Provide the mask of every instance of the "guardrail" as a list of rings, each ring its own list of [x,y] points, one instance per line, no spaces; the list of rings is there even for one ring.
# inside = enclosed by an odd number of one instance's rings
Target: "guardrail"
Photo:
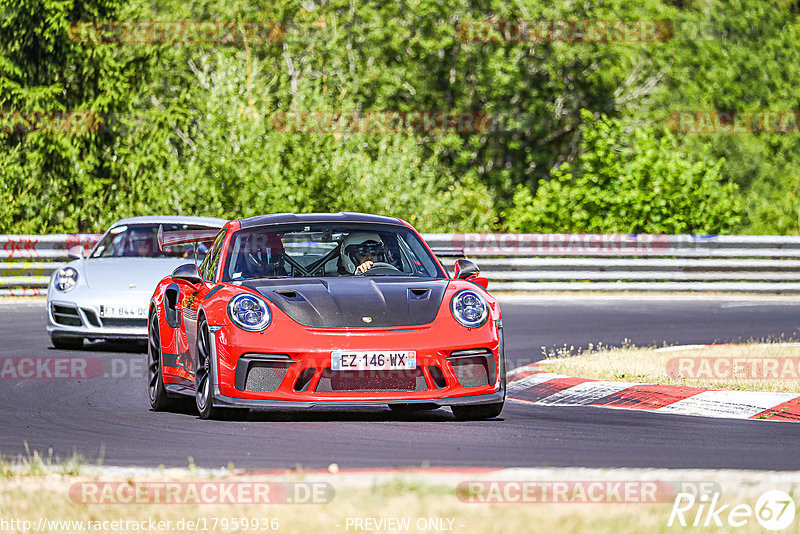
[[[800,237],[780,236],[730,236],[586,234],[429,234],[424,237],[441,258],[449,256],[474,258],[494,290],[521,291],[566,291],[579,290],[630,291],[711,291],[800,292]]]
[[[425,239],[437,255],[449,265],[456,256],[474,259],[490,282],[490,289],[503,291],[584,290],[623,291],[737,291],[783,293],[800,292],[800,237],[782,236],[745,236],[538,234],[423,234]],[[43,236],[23,235],[0,235],[0,295],[44,295],[51,273],[65,264],[69,247],[81,244],[87,251],[99,240],[100,234],[64,234]]]
[[[67,250],[79,244],[88,252],[100,238],[102,234],[54,234],[52,235],[0,235],[0,296],[33,296],[44,295],[52,272],[65,265],[68,259]]]

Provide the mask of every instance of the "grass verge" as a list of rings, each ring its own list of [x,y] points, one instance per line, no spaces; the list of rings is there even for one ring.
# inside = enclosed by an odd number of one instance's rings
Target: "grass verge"
[[[0,481],[0,510],[5,521],[16,521],[17,531],[25,531],[22,521],[38,527],[28,529],[47,532],[243,532],[367,532],[378,533],[401,532],[448,532],[468,534],[557,532],[561,533],[680,532],[707,532],[704,513],[699,528],[667,526],[673,509],[675,495],[656,503],[561,502],[556,504],[539,502],[492,504],[464,501],[454,481],[419,480],[412,482],[401,480],[382,480],[367,485],[342,483],[335,477],[327,477],[336,493],[329,502],[305,504],[274,503],[270,504],[95,504],[75,499],[74,486],[98,481],[85,476],[49,475],[32,477],[16,476]],[[758,494],[742,496],[726,492],[722,485],[718,506],[744,504],[754,507]],[[759,532],[764,531],[753,517],[742,527],[713,528],[715,532]],[[562,480],[566,477],[588,477],[587,481],[605,478],[601,473],[587,474],[559,471],[549,480]],[[690,525],[701,508],[695,506],[684,514]],[[121,484],[142,484],[142,478],[118,479]],[[233,476],[214,480],[216,482],[252,480]],[[180,477],[181,482],[198,479],[189,472]],[[783,532],[799,532],[796,520]],[[617,477],[630,480],[637,475],[623,473]],[[102,476],[99,480],[108,481],[108,477]],[[665,474],[668,480],[675,475]]]
[[[533,533],[541,532],[614,534],[622,532],[764,532],[754,513],[765,492],[779,490],[797,503],[798,473],[708,470],[542,468],[460,473],[453,470],[414,469],[380,473],[342,472],[332,464],[326,471],[236,472],[233,466],[211,470],[197,467],[190,458],[186,469],[120,468],[86,464],[77,456],[64,460],[28,449],[15,460],[0,460],[0,530],[4,532],[90,532],[122,534],[129,532],[224,532],[349,533],[446,532],[472,534],[516,532]],[[557,503],[541,502],[548,493],[514,491],[482,494],[511,502],[500,503],[471,499],[466,489],[477,482],[492,485],[538,485],[553,489],[556,484],[569,484],[568,498]],[[283,495],[305,496],[292,505],[275,487],[327,487],[324,498],[308,498],[315,493],[288,489]],[[253,504],[256,492],[231,489],[226,493],[219,488],[270,484],[269,499]],[[737,506],[746,506],[752,513],[742,526],[730,526],[727,512]],[[660,488],[655,499],[643,500],[636,489],[655,484]],[[707,511],[711,498],[720,513],[721,529]],[[177,502],[169,502],[164,485],[176,486]],[[800,532],[800,519],[795,518],[782,532]],[[674,512],[680,503],[687,526],[681,526]],[[709,497],[687,506],[688,493]],[[599,485],[604,488],[599,499],[593,491],[576,490]],[[197,497],[211,495],[210,502],[197,503]],[[215,495],[225,496],[226,503],[215,502]],[[143,488],[161,488],[161,491],[138,491]],[[217,488],[207,494],[205,487]]]
[[[574,356],[566,356],[556,353],[548,354],[543,366],[547,371],[572,376],[601,380],[664,384],[741,391],[800,392],[800,345],[794,344],[751,343],[739,345],[722,345],[676,350],[670,347],[660,348],[639,348],[630,346],[617,349],[594,350]]]

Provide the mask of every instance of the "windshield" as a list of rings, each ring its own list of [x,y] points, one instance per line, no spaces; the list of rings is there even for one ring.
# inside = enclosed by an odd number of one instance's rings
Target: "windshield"
[[[127,257],[163,258],[165,257],[194,259],[195,243],[190,243],[165,246],[163,251],[159,250],[156,238],[159,226],[163,226],[164,231],[207,230],[211,227],[200,225],[170,223],[166,224],[138,224],[122,225],[111,228],[92,253],[91,258]],[[207,252],[208,247],[201,243],[198,248],[197,253],[198,261],[202,260]]]
[[[444,278],[445,274],[416,234],[407,228],[394,226],[362,225],[344,226],[337,224],[286,225],[249,228],[238,231],[231,237],[222,279],[231,282],[260,278],[281,278],[363,276],[403,276]]]

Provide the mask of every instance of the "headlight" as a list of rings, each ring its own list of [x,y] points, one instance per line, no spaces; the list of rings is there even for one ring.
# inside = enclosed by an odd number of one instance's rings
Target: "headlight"
[[[474,290],[466,289],[455,294],[451,301],[451,311],[454,317],[459,323],[468,328],[476,328],[484,324],[488,317],[488,305],[482,296]]]
[[[239,294],[232,299],[228,306],[228,312],[230,317],[235,324],[241,328],[248,331],[260,331],[266,328],[270,324],[271,316],[269,309],[263,300],[251,294]]]
[[[69,291],[77,285],[78,277],[78,273],[73,267],[65,267],[57,271],[54,281],[55,288],[63,292]]]

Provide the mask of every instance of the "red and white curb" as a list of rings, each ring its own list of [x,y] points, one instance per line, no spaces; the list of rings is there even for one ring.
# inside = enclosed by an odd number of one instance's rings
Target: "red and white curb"
[[[547,372],[535,364],[518,368],[508,373],[507,396],[509,400],[529,404],[557,406],[594,406],[612,408],[642,410],[658,413],[741,419],[760,419],[776,421],[800,422],[800,396],[796,393],[754,392],[746,391],[722,391],[683,386],[627,383],[578,378]]]

